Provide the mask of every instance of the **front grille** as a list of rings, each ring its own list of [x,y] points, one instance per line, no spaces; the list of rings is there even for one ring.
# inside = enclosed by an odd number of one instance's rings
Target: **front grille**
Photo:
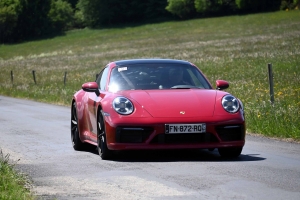
[[[119,143],[142,143],[146,141],[149,137],[152,132],[153,132],[153,128],[143,127],[118,127],[116,130],[116,142]]]
[[[243,140],[245,135],[244,126],[242,125],[229,125],[225,126],[217,126],[216,129],[217,133],[222,141],[236,141]]]
[[[151,142],[151,143],[168,144],[194,144],[205,143],[218,142],[217,138],[212,134],[208,133],[192,133],[186,134],[188,133],[180,134],[164,134],[164,133],[156,136]]]

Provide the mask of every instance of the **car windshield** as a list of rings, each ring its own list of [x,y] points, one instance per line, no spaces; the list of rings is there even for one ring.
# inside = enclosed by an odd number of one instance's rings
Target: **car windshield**
[[[211,87],[201,73],[194,66],[186,64],[159,64],[134,64],[123,66],[117,66],[112,70],[109,82],[109,91],[114,92],[121,90],[142,90],[165,89],[188,89],[192,88],[205,89],[211,89]]]

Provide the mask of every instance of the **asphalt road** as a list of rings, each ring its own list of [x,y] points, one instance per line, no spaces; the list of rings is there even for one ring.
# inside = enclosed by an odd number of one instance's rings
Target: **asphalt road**
[[[86,152],[74,151],[71,145],[70,132],[70,108],[5,97],[0,96],[0,147],[4,155],[9,154],[11,159],[17,168],[31,177],[33,184],[32,190],[42,199],[146,199],[269,199],[295,199],[300,200],[300,144],[285,142],[247,135],[246,144],[241,156],[237,159],[221,159],[216,150],[211,152],[206,150],[188,151],[154,151],[126,152],[119,154],[114,161],[102,161],[95,151]]]

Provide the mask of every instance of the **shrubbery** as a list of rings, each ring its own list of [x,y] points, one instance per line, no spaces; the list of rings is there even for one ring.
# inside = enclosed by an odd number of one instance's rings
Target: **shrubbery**
[[[280,6],[282,0],[235,0],[237,6],[240,11],[245,12],[255,12],[270,11],[279,10]]]
[[[16,42],[24,40],[38,37],[54,33],[52,32],[62,31],[67,29],[71,27],[73,22],[73,10],[70,4],[63,0],[0,0],[0,42]]]
[[[68,2],[61,0],[52,0],[51,4],[51,8],[48,14],[48,16],[51,22],[53,29],[59,31],[68,29],[68,28],[72,27],[73,19],[74,13],[73,15],[73,10],[71,6]]]
[[[0,0],[0,42],[16,42],[56,33],[75,28],[83,28],[87,26],[93,28],[97,28],[105,26],[139,23],[144,23],[166,19],[173,19],[174,16],[181,19],[187,19],[206,16],[216,16],[232,14],[272,11],[281,9],[283,10],[299,8],[299,0],[144,0],[146,1],[136,0],[127,1],[121,0]]]
[[[198,13],[202,14],[215,15],[222,15],[226,13],[233,13],[236,9],[236,7],[235,0],[195,0],[195,7]]]
[[[19,0],[1,0],[0,3],[0,41],[4,41],[5,40],[10,41],[10,38],[12,38],[15,27],[16,28],[18,20],[18,17],[22,9],[22,7]]]
[[[280,8],[282,10],[286,10],[286,9],[290,10],[296,8],[298,8],[299,10],[300,4],[300,0],[282,0]]]
[[[194,0],[168,0],[168,5],[166,8],[169,12],[180,17],[181,18],[191,18],[192,13],[196,12],[195,11],[195,9]]]
[[[77,7],[82,14],[85,22],[87,26],[92,27],[97,27],[120,24],[137,23],[152,20],[158,18],[162,18],[170,14],[164,9],[167,5],[167,0],[163,1],[159,0],[149,0],[145,1],[137,0],[126,1],[118,0],[79,0],[77,6]]]
[[[194,7],[198,15],[199,16],[208,15],[213,16],[233,14],[240,13],[253,13],[258,12],[273,11],[281,9],[289,8],[290,9],[295,8],[298,3],[299,5],[299,0],[168,0],[168,5],[166,9],[173,14],[181,18],[188,18],[195,15],[193,9]],[[189,9],[186,9],[187,2],[190,4]]]

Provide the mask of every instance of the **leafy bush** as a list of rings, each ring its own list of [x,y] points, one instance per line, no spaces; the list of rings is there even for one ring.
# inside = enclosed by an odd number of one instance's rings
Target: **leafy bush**
[[[95,28],[103,26],[121,24],[131,24],[146,21],[148,22],[156,18],[164,17],[170,15],[165,9],[167,4],[166,1],[156,0],[149,0],[145,1],[135,0],[128,1],[120,0],[79,0],[76,7],[78,10],[75,19],[79,21],[83,19],[87,26]],[[194,1],[190,0],[188,1]]]
[[[241,11],[246,12],[255,12],[270,11],[279,10],[280,5],[282,0],[235,0],[237,6]]]
[[[225,13],[232,13],[235,11],[236,7],[235,0],[195,0],[195,7],[197,12],[203,14],[213,14],[222,15]]]
[[[78,2],[78,0],[66,0],[71,6],[74,10],[75,9]]]
[[[48,14],[48,16],[55,31],[60,31],[69,29],[72,25],[73,19],[73,10],[71,6],[68,2],[61,0],[52,0],[51,4],[51,8]]]
[[[194,0],[168,0],[168,5],[166,8],[166,10],[175,15],[178,16],[183,19],[187,18],[191,18],[195,12],[195,7]]]
[[[145,3],[144,7],[145,7],[143,14],[145,16],[143,16],[146,22],[147,21],[156,20],[170,18],[171,16],[171,15],[166,9],[167,4],[168,6],[168,2],[165,0],[166,1],[156,0],[147,0]]]
[[[22,10],[19,15],[18,20],[17,26],[15,29],[14,39],[19,40],[30,39],[42,36],[50,33],[51,31],[51,23],[48,17],[48,14],[50,10],[51,6],[51,1],[53,0],[20,0],[22,6]]]
[[[77,7],[83,15],[84,22],[90,27],[96,27],[102,24],[109,16],[111,11],[110,10],[103,1],[106,1],[104,0],[79,0]],[[106,18],[102,16],[107,16]]]
[[[1,0],[0,3],[0,42],[8,42],[12,41],[11,35],[12,37],[15,27],[17,26],[18,16],[22,8],[19,0]]]
[[[212,1],[206,0],[195,0],[195,8],[198,13],[207,13],[210,9],[212,5]]]
[[[73,28],[85,28],[87,25],[85,21],[83,12],[80,10],[76,10],[74,15]]]
[[[68,29],[72,25],[73,21],[73,10],[70,4],[65,0],[0,0],[0,42],[16,42],[43,36],[54,33],[52,31],[59,31]]]
[[[286,9],[290,10],[294,9],[298,6],[299,8],[300,1],[298,0],[282,0],[280,7],[281,10],[286,10]]]

